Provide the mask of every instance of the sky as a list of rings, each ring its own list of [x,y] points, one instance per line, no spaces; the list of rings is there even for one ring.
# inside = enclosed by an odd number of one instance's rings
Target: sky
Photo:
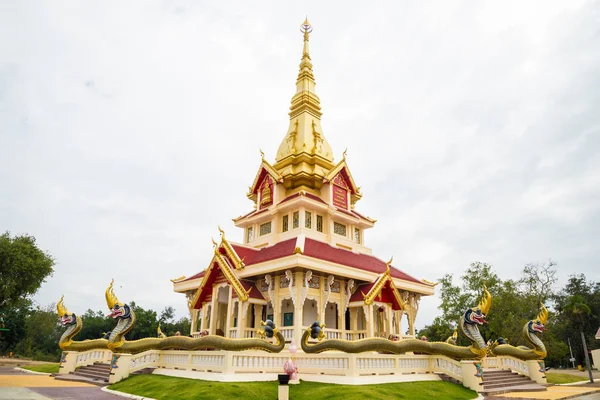
[[[159,1],[105,2],[40,1],[35,3],[3,0],[0,9],[0,231],[31,234],[57,261],[54,272],[34,298],[41,306],[57,301],[64,292],[66,306],[80,314],[89,308],[106,311],[104,291],[113,277],[118,298],[159,311],[171,304],[181,317],[187,313],[184,295],[174,293],[169,279],[198,272],[208,265],[219,224],[231,240],[242,241],[242,233],[230,220],[253,209],[245,194],[259,166],[261,148],[271,162],[288,126],[288,112],[302,51],[300,25],[307,14],[312,25],[311,54],[323,114],[322,127],[338,161],[346,147],[351,171],[364,196],[355,209],[378,220],[376,226],[365,233],[365,243],[382,260],[394,255],[394,265],[412,275],[434,281],[451,272],[457,277],[474,261],[491,262],[502,279],[518,278],[525,264],[556,260],[560,287],[575,272],[597,281],[600,271],[600,1],[402,2]],[[418,329],[437,316],[438,295],[422,299],[417,325]]]

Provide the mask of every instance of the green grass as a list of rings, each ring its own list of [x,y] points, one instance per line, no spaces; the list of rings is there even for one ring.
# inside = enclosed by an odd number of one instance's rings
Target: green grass
[[[203,399],[222,400],[237,399],[264,399],[273,400],[277,399],[277,382],[225,383],[155,375],[137,375],[110,386],[109,389],[162,400],[176,399],[180,400]],[[412,382],[354,386],[317,383],[304,381],[299,385],[290,385],[290,399],[297,400],[320,400],[335,399],[354,400],[377,399],[394,399],[429,400],[433,398],[446,399],[472,399],[476,397],[476,393],[461,386],[447,382],[437,381]]]
[[[563,384],[567,383],[580,382],[588,380],[587,378],[570,374],[562,373],[555,373],[547,372],[546,374],[547,382],[554,384]]]
[[[59,371],[59,364],[41,364],[37,365],[24,366],[21,368],[37,372],[50,373],[58,373]]]

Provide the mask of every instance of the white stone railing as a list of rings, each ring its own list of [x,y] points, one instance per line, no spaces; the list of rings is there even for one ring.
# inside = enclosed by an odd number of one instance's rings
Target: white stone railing
[[[243,337],[246,338],[252,338],[257,337],[257,332],[261,331],[261,329],[253,328],[245,328],[243,331]]]
[[[460,361],[459,361],[442,356],[433,356],[433,367],[436,372],[440,372],[445,374],[457,380],[462,381],[462,367]]]
[[[366,336],[366,330],[356,330],[354,331],[346,331],[345,335],[345,339],[348,340],[357,340],[364,339]]]
[[[229,330],[229,335],[228,337],[232,339],[236,339],[238,336],[238,329],[236,328],[232,328],[230,329]]]
[[[132,356],[130,362],[130,367],[129,372],[131,373],[145,368],[154,367],[158,367],[160,362],[161,350],[150,350],[145,352],[139,353]]]
[[[509,369],[514,372],[527,376],[529,376],[529,369],[526,361],[520,360],[512,357],[506,356],[498,356],[497,359],[497,368],[504,369]]]
[[[292,327],[284,327],[286,328],[281,328],[280,327],[279,332],[281,332],[287,342],[288,341],[293,340],[294,334],[294,328]]]
[[[201,333],[198,331],[194,332],[192,332],[191,335],[193,338],[197,338],[201,337]]]
[[[342,331],[337,329],[333,329],[325,328],[323,330],[325,334],[326,339],[342,339]]]
[[[109,363],[112,357],[112,352],[107,349],[96,349],[83,352],[78,352],[76,358],[75,367],[78,367],[90,365],[96,362]]]

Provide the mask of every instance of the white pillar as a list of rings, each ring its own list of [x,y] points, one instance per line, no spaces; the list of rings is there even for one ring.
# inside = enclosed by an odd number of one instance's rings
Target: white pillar
[[[231,327],[232,325],[233,311],[232,307],[233,307],[232,295],[233,289],[231,285],[229,285],[228,288],[228,296],[227,313],[225,327],[225,337],[231,337],[230,332]]]
[[[217,286],[213,286],[212,294],[211,307],[211,315],[210,320],[209,333],[212,335],[216,334],[216,323],[218,308],[218,290]]]

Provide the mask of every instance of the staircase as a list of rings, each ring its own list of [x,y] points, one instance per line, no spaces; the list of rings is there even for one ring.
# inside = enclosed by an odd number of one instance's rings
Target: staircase
[[[101,386],[109,385],[108,384],[111,369],[110,364],[99,363],[97,361],[96,363],[76,369],[75,372],[65,375],[56,375],[54,379],[74,381],[85,382]]]
[[[487,395],[493,395],[510,392],[520,392],[543,391],[547,391],[546,387],[538,384],[533,381],[528,377],[514,373],[509,370],[491,369],[483,370],[483,389],[482,394]]]

